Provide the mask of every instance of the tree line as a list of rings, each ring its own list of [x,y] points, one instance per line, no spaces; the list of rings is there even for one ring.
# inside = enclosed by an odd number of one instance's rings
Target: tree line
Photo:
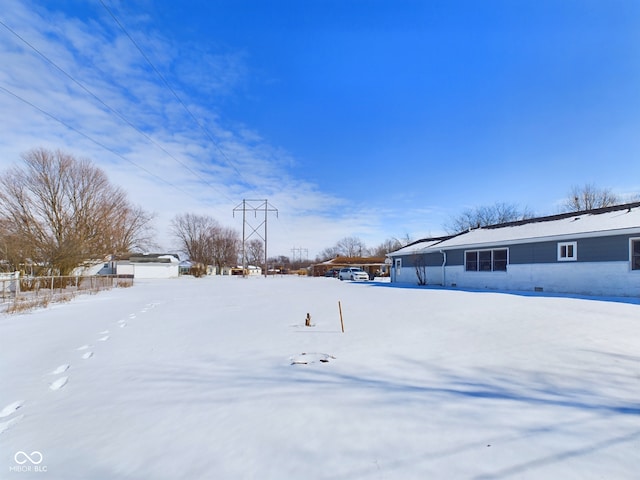
[[[131,203],[122,189],[111,184],[104,172],[87,159],[75,157],[62,151],[38,148],[21,155],[22,163],[9,169],[0,176],[0,267],[10,270],[27,270],[39,274],[68,275],[86,262],[101,260],[108,256],[118,257],[155,248],[153,223],[154,215]],[[211,216],[187,213],[176,215],[171,222],[170,231],[176,242],[176,250],[185,253],[192,262],[219,267],[235,266],[241,261],[242,239],[236,230],[222,226]],[[489,225],[530,218],[534,215],[529,209],[505,202],[492,205],[470,208],[451,218],[443,228],[450,234]],[[314,260],[320,262],[337,256],[354,257],[381,257],[410,243],[411,239],[407,236],[400,238],[391,237],[371,249],[358,237],[346,236],[318,254]],[[589,184],[581,187],[573,186],[561,208],[565,211],[578,211],[614,205],[622,200],[611,191]],[[245,243],[244,259],[247,264],[264,265],[264,243],[255,237]],[[283,256],[269,258],[268,263],[281,268],[298,268],[307,266]]]
[[[111,184],[103,171],[96,167],[87,159],[78,159],[61,151],[51,151],[39,147],[22,155],[23,165],[11,168],[0,176],[0,259],[9,269],[34,271],[40,274],[68,275],[77,267],[99,255],[111,254],[117,255],[153,244],[150,224],[154,216],[130,202],[123,190]]]

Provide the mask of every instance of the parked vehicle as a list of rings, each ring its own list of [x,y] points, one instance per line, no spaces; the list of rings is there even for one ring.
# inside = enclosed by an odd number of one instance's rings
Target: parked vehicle
[[[339,269],[331,269],[327,271],[324,274],[325,277],[330,277],[337,278],[339,273]]]
[[[340,271],[338,276],[340,280],[351,280],[353,281],[362,280],[366,281],[369,280],[369,276],[367,272],[359,268],[353,267],[346,268],[342,268]]]

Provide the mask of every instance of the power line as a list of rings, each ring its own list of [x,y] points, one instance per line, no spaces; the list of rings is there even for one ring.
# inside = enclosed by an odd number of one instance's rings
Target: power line
[[[142,166],[131,160],[83,132],[65,122],[54,115],[46,111],[20,96],[4,87],[0,84],[0,89],[10,95],[35,109],[48,117],[61,124],[70,130],[78,134],[104,149],[147,173],[149,175],[185,194],[199,201],[199,199],[163,178],[153,173]]]
[[[298,257],[298,263],[303,263],[303,251],[305,256],[304,255],[305,262],[308,261],[308,250],[307,248],[297,247],[299,248],[293,247],[291,250],[293,258],[294,263]],[[296,253],[299,255],[296,257]]]
[[[231,167],[246,184],[250,184],[243,176],[238,168],[231,161],[221,148],[218,143],[211,134],[201,123],[182,100],[164,77],[155,66],[137,43],[110,9],[102,0],[99,1],[123,32],[129,39],[166,87],[172,94],[202,131],[209,139],[227,163],[227,165]]]
[[[214,187],[210,182],[177,158],[168,151],[147,134],[138,128],[118,111],[110,106],[94,93],[44,54],[38,49],[2,21],[0,19],[0,24],[34,51],[47,62],[63,74],[96,100],[111,112],[158,148],[167,155],[201,180],[208,186],[220,194],[224,196],[229,200],[233,200],[223,192]]]

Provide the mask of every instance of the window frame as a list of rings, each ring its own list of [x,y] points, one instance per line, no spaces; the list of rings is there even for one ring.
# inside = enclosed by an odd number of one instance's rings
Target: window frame
[[[558,242],[557,247],[557,262],[572,262],[577,261],[578,256],[577,247],[577,241],[571,241],[567,242]],[[571,253],[571,256],[568,254]]]
[[[640,254],[636,256],[638,263],[638,267],[634,269],[634,251],[633,247],[636,242],[640,245],[640,237],[633,237],[629,239],[629,265],[630,271],[635,272],[640,272]],[[639,249],[640,251],[640,246]]]
[[[507,272],[509,260],[509,249],[505,247],[505,248],[482,249],[474,250],[464,250],[464,272],[482,272],[486,273],[501,272]],[[506,256],[497,260],[496,261],[495,254],[498,251],[502,251],[506,252]],[[504,263],[504,268],[496,269],[496,262]],[[485,258],[487,253],[489,253],[489,259]],[[472,264],[476,268],[469,268]]]

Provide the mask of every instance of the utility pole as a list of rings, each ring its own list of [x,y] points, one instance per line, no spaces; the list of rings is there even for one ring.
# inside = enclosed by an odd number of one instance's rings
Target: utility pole
[[[243,220],[242,237],[242,260],[243,276],[246,275],[247,266],[246,251],[245,244],[254,234],[264,242],[264,273],[266,278],[268,273],[267,270],[267,228],[268,212],[276,212],[276,219],[278,216],[278,209],[269,204],[268,200],[259,200],[243,199],[243,201],[232,210],[234,218],[236,212],[242,211]],[[254,219],[253,224],[247,219],[247,211],[254,213]],[[264,218],[257,226],[258,212],[264,212]],[[247,236],[247,226],[250,231]]]

